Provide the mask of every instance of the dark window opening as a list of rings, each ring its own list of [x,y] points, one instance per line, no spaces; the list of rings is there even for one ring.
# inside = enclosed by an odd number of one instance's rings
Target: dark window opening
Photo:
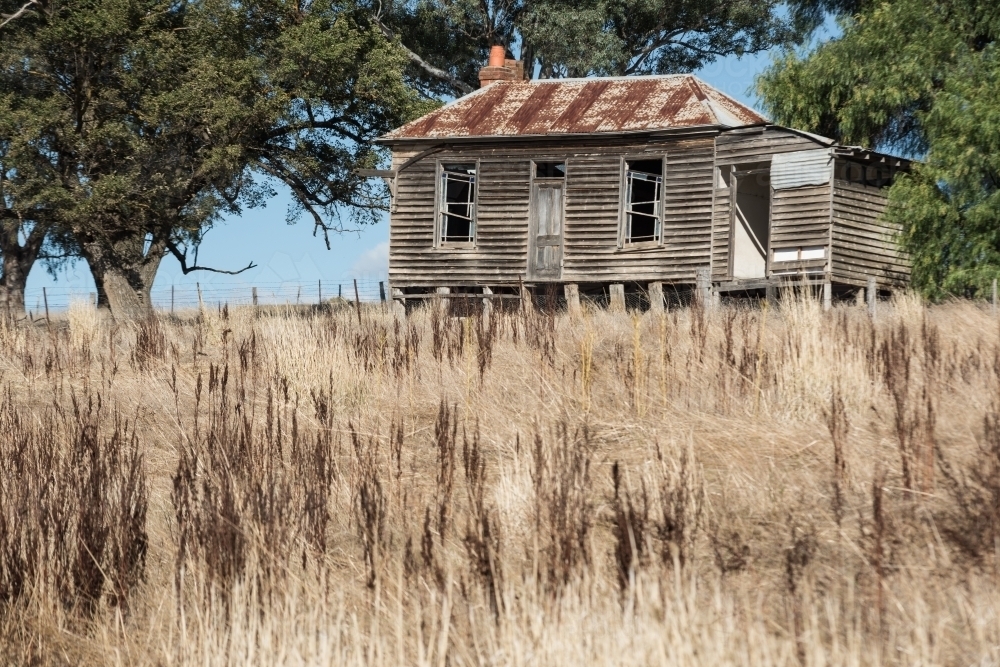
[[[891,185],[894,179],[895,171],[892,167],[883,165],[865,165],[854,162],[845,161],[837,164],[837,177],[848,182],[878,187],[885,187]]]
[[[662,161],[657,160],[629,161],[626,170],[625,197],[624,244],[660,241],[662,222]]]
[[[566,173],[565,162],[535,162],[536,171],[535,178],[564,178]]]
[[[473,243],[475,238],[476,210],[476,164],[444,164],[442,168],[441,243]]]

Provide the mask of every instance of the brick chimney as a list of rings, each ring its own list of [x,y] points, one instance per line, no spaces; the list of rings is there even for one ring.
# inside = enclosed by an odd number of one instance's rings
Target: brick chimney
[[[491,48],[488,65],[480,69],[479,76],[481,87],[485,87],[497,81],[511,81],[524,80],[524,67],[521,61],[506,59],[506,48],[501,45],[496,45]]]

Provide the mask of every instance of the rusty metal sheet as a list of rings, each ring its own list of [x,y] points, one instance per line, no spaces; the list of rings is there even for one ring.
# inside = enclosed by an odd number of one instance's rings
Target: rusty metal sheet
[[[441,139],[467,137],[501,137],[630,132],[713,125],[730,127],[766,123],[766,119],[752,109],[689,75],[546,80],[494,83],[408,124],[382,137],[387,141],[407,139]]]

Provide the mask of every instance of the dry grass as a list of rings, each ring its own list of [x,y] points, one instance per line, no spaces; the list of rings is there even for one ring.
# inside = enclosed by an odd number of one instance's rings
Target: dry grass
[[[1000,339],[996,317],[973,303],[927,307],[908,296],[882,307],[874,323],[860,308],[839,307],[827,313],[807,298],[769,309],[675,310],[664,315],[587,312],[581,319],[542,311],[450,318],[430,307],[398,320],[377,308],[302,314],[235,309],[114,327],[78,304],[52,329],[0,326],[0,652],[8,663],[162,665],[804,664],[999,664],[1000,651]]]

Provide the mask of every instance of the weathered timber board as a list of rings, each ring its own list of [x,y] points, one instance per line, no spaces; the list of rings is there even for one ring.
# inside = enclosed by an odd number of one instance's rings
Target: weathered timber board
[[[878,284],[884,287],[899,287],[909,282],[910,264],[908,256],[897,245],[896,236],[900,230],[899,226],[882,220],[881,215],[887,203],[884,189],[838,179],[834,181],[833,200],[832,269],[834,280],[851,284],[864,284],[869,277],[875,277]]]

